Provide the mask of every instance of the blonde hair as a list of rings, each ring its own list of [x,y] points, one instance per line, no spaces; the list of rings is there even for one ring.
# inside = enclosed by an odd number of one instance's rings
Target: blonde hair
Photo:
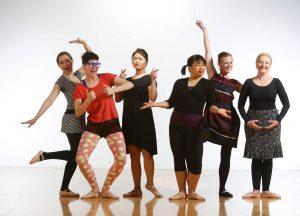
[[[261,53],[257,56],[256,60],[256,64],[257,63],[260,57],[265,56],[269,58],[270,60],[270,64],[272,64],[272,58],[270,54],[268,53]]]

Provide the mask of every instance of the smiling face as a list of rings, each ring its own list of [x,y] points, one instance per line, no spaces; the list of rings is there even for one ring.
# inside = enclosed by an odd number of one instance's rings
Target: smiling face
[[[97,76],[97,72],[101,64],[100,64],[98,60],[90,60],[85,64],[83,64],[83,68],[85,71],[86,72],[86,76],[90,77]]]
[[[220,72],[223,76],[226,75],[231,72],[233,65],[233,61],[232,56],[225,56],[227,57],[222,57],[218,63],[219,64]]]
[[[259,55],[256,61],[256,67],[259,73],[261,74],[265,74],[269,72],[271,65],[271,57],[268,55]]]
[[[132,63],[133,67],[137,70],[144,70],[147,64],[147,61],[144,56],[137,52],[138,53],[135,53],[132,57]]]
[[[73,72],[73,60],[70,58],[71,57],[65,54],[64,54],[60,56],[59,56],[57,60],[58,65],[61,70],[62,70],[64,75],[68,75]]]
[[[194,79],[201,77],[203,77],[203,76],[205,72],[206,67],[204,62],[202,61],[195,61],[192,65],[188,67],[188,68],[190,72],[190,76]]]

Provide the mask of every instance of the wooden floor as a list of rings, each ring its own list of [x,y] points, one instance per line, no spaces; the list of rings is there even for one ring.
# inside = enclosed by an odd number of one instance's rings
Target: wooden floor
[[[240,197],[251,189],[251,177],[249,171],[231,171],[228,181],[227,190],[233,193],[234,197],[226,200],[218,198],[218,175],[217,171],[203,171],[197,192],[206,198],[205,202],[185,200],[171,202],[167,198],[177,192],[176,180],[172,170],[157,170],[155,174],[155,180],[157,188],[164,194],[163,198],[155,199],[150,192],[143,190],[143,198],[121,198],[117,201],[103,199],[83,200],[76,198],[59,198],[58,194],[63,171],[62,169],[53,168],[0,168],[1,177],[0,180],[0,216],[21,216],[26,215],[30,216],[83,215],[101,215],[110,216],[114,215],[118,216],[125,215],[156,215],[160,216],[185,215],[191,216],[196,215],[212,216],[217,215],[239,216],[246,215],[269,215],[300,216],[300,171],[274,171],[271,186],[272,191],[276,192],[282,195],[282,200],[262,199],[244,200]],[[131,175],[129,170],[124,170],[111,189],[115,194],[120,195],[132,189]],[[73,191],[78,192],[82,195],[86,193],[90,190],[88,184],[82,176],[80,172],[77,170],[71,183],[70,187]],[[96,169],[97,179],[101,186],[107,171],[106,169]],[[144,173],[143,175],[143,185],[145,182]]]

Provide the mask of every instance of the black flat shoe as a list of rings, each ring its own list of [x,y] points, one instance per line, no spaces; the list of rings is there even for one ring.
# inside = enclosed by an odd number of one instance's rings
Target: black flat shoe
[[[226,197],[233,197],[233,195],[227,191],[225,190],[221,192],[219,192],[219,196]]]

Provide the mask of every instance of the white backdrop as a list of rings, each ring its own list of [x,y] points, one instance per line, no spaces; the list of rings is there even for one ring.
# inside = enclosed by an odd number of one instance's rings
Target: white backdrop
[[[196,19],[203,19],[208,29],[215,61],[219,52],[228,51],[232,53],[234,58],[234,68],[231,76],[242,82],[247,78],[256,75],[255,58],[259,52],[269,52],[273,55],[272,75],[281,79],[290,98],[291,108],[282,123],[282,141],[284,158],[275,160],[275,169],[295,170],[300,168],[300,144],[298,140],[299,126],[299,60],[300,18],[299,14],[300,2],[296,0],[277,1],[273,0],[229,0],[225,1],[219,0],[150,0],[112,0],[108,1],[56,0],[47,1],[31,0],[24,1],[10,0],[0,0],[0,25],[1,29],[0,40],[1,84],[2,99],[0,108],[1,118],[1,139],[0,149],[1,167],[26,167],[31,157],[40,149],[47,151],[67,149],[68,143],[65,135],[60,132],[61,118],[66,106],[65,98],[61,94],[52,106],[31,129],[19,123],[33,117],[43,101],[48,95],[61,72],[55,61],[56,55],[61,51],[67,50],[73,55],[75,68],[80,66],[80,56],[84,49],[78,45],[67,44],[69,40],[79,37],[84,38],[100,57],[101,65],[100,72],[119,73],[121,68],[127,68],[128,74],[132,75],[134,71],[130,59],[132,52],[137,48],[143,48],[148,51],[150,60],[147,70],[150,71],[152,67],[159,68],[158,87],[159,94],[158,101],[164,100],[169,97],[174,81],[181,77],[180,70],[189,56],[197,53],[204,54],[202,34],[195,24]],[[154,109],[154,113],[158,140],[158,154],[155,158],[156,168],[165,169],[173,169],[172,153],[169,146],[168,127],[171,110]],[[218,170],[220,147],[206,142],[204,150],[203,169]],[[93,167],[108,167],[112,162],[112,157],[104,139],[98,145],[92,157]],[[232,170],[250,169],[250,160],[242,158],[245,138],[242,126],[238,148],[232,151]],[[66,162],[53,160],[33,165],[35,166],[62,167]],[[122,116],[122,104],[117,104],[119,115]],[[278,100],[278,107],[282,108]]]

